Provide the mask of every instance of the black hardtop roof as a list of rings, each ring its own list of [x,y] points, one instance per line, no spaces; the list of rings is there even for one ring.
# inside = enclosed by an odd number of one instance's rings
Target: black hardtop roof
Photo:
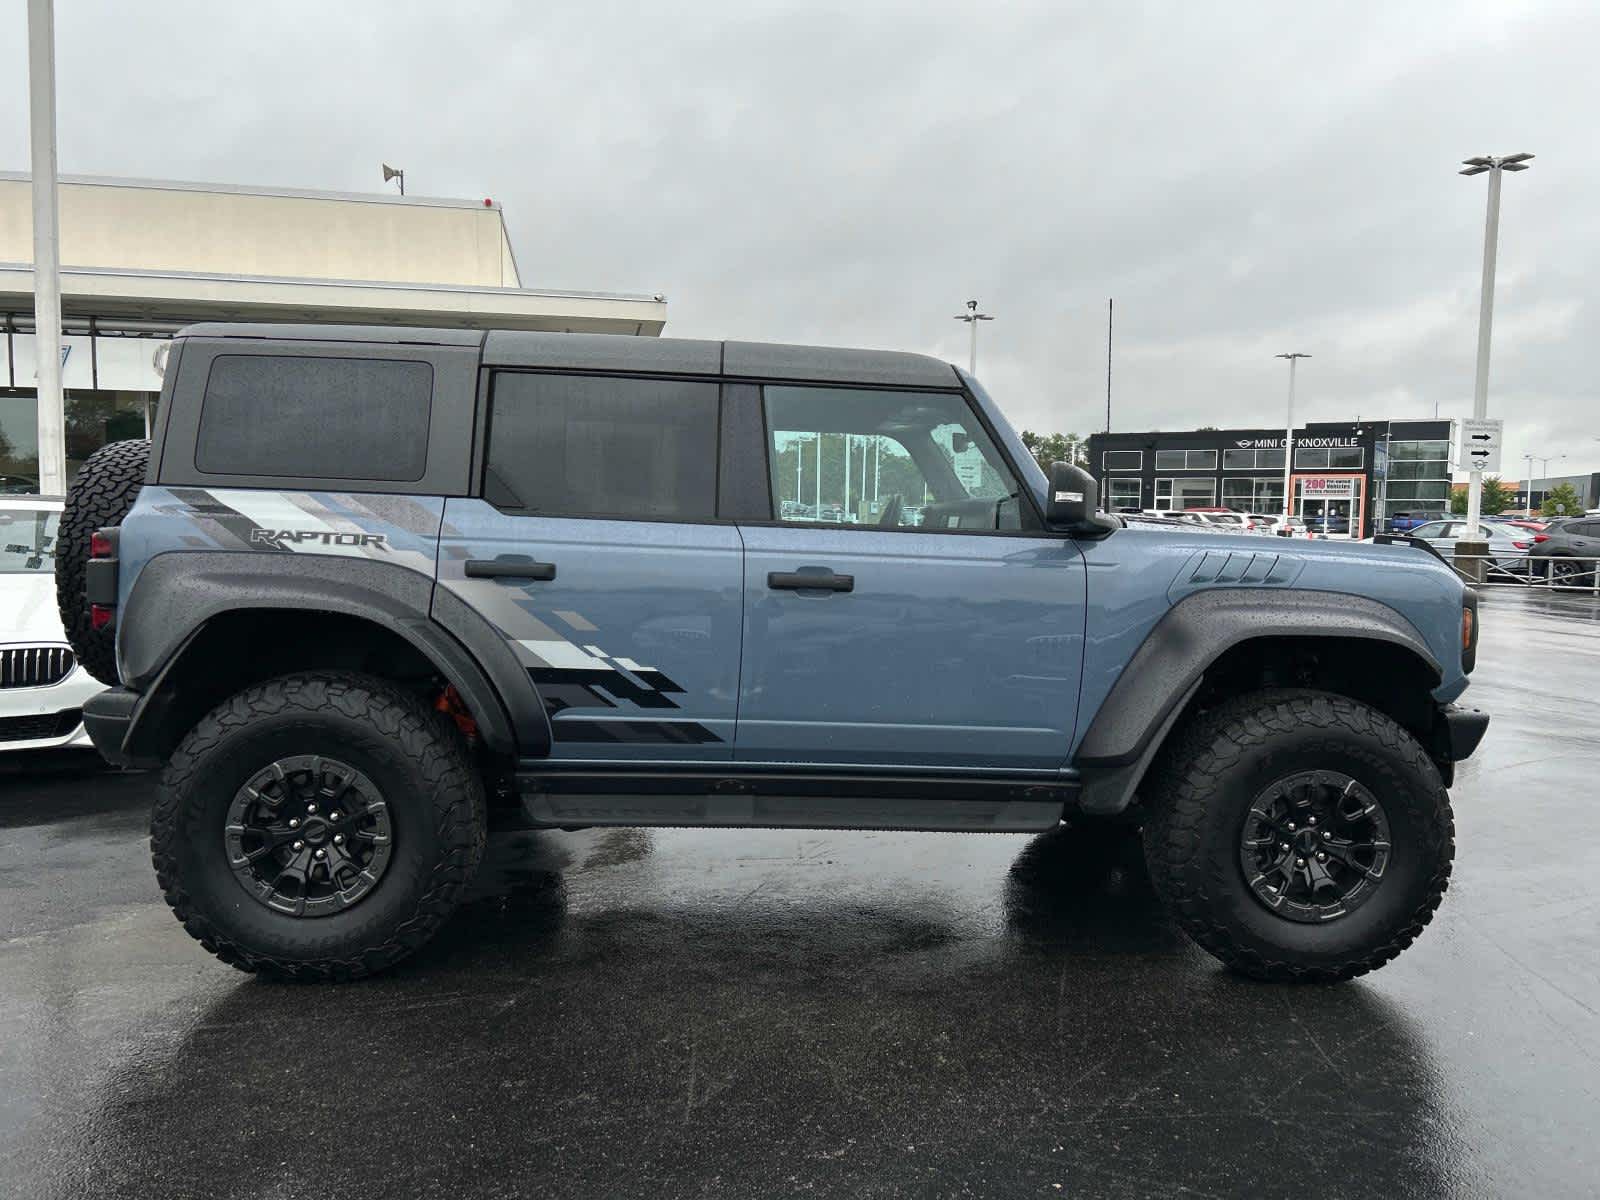
[[[954,366],[935,358],[906,352],[727,341],[659,338],[614,334],[424,328],[420,327],[206,322],[183,327],[176,336],[265,340],[363,342],[367,343],[482,347],[484,366],[643,372],[950,389],[961,384]]]

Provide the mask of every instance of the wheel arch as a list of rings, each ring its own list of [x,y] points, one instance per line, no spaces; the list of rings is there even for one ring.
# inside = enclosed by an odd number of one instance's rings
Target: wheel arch
[[[418,685],[436,677],[453,686],[472,716],[485,748],[506,760],[549,751],[526,743],[547,727],[535,687],[500,638],[447,628],[430,616],[434,580],[413,570],[359,559],[316,556],[193,552],[162,554],[145,565],[124,608],[118,644],[125,684],[144,695],[123,744],[134,761],[159,761],[196,720],[226,696],[265,678],[308,669],[350,669]]]
[[[1288,590],[1271,592],[1216,589],[1190,596],[1171,609],[1144,640],[1094,717],[1072,760],[1084,780],[1080,806],[1085,813],[1110,814],[1125,810],[1161,747],[1186,717],[1233,695],[1273,687],[1312,687],[1345,695],[1383,711],[1428,746],[1435,735],[1432,691],[1444,677],[1439,663],[1419,633],[1400,613],[1376,601],[1354,595]]]

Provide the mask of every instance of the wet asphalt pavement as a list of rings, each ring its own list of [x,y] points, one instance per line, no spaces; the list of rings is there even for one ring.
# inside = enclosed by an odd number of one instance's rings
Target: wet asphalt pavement
[[[1156,907],[1137,862],[1086,855],[1068,836],[618,830],[497,836],[478,894],[428,949],[392,974],[353,986],[309,987],[259,982],[213,961],[179,928],[158,895],[146,848],[149,777],[96,771],[74,757],[0,761],[0,1197],[1005,1195],[1593,1196],[1600,1186],[1600,744],[1591,731],[1600,671],[1600,602],[1493,595],[1484,604],[1481,658],[1469,699],[1495,714],[1488,738],[1453,789],[1460,847],[1444,908],[1419,943],[1386,969],[1350,985],[1298,989],[1237,980],[1188,943]]]

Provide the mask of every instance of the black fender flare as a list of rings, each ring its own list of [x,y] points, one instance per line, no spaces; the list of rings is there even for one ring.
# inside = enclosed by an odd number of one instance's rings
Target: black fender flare
[[[490,749],[513,758],[549,754],[549,726],[536,687],[503,640],[481,617],[444,624],[434,618],[435,581],[429,576],[399,565],[355,557],[204,551],[173,551],[156,556],[143,567],[119,616],[118,649],[125,686],[152,694],[201,629],[222,614],[246,610],[285,610],[334,613],[366,620],[406,640],[455,686],[476,719],[481,737]],[[141,703],[134,725],[153,706]],[[130,729],[125,744],[136,744],[137,728]]]
[[[1207,670],[1228,650],[1250,640],[1286,637],[1360,638],[1388,643],[1411,652],[1431,670],[1435,684],[1444,676],[1438,660],[1414,626],[1396,610],[1380,602],[1358,595],[1297,589],[1215,588],[1192,594],[1172,606],[1147,635],[1097,711],[1072,761],[1085,781],[1080,807],[1089,813],[1115,813],[1125,808],[1154,755],[1203,681]]]

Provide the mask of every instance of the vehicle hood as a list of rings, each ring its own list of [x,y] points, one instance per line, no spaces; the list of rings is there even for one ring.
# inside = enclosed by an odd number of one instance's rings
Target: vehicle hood
[[[58,613],[54,573],[46,571],[0,575],[0,643],[65,643],[66,639]]]

